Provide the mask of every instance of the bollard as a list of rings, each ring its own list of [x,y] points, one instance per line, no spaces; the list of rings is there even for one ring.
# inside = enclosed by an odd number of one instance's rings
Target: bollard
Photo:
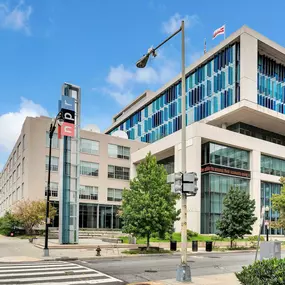
[[[101,256],[100,251],[101,253],[101,248],[98,246],[97,245],[96,252],[97,252],[96,256]]]

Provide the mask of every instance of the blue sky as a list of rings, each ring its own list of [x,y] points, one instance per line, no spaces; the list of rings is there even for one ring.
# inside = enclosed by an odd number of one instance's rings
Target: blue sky
[[[66,81],[82,86],[82,126],[92,123],[97,124],[102,131],[111,123],[112,116],[135,97],[147,89],[155,90],[178,73],[180,69],[180,37],[174,39],[161,49],[157,58],[152,59],[147,69],[137,70],[134,65],[150,46],[157,44],[178,27],[182,18],[186,23],[187,50],[186,59],[188,64],[194,61],[203,53],[203,42],[206,37],[209,50],[223,39],[223,35],[212,41],[211,36],[215,29],[226,23],[227,36],[245,24],[284,46],[285,42],[283,21],[285,4],[284,0],[274,1],[274,11],[269,12],[269,1],[229,1],[145,0],[4,0],[0,0],[0,115],[0,168],[4,163],[19,133],[23,122],[26,116],[48,115],[53,117],[57,111],[57,103],[62,83]]]

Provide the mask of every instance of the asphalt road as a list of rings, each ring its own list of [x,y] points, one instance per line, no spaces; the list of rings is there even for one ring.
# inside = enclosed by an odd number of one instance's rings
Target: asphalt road
[[[180,255],[174,255],[172,256],[166,255],[160,256],[147,256],[141,257],[141,256],[112,259],[102,259],[79,261],[84,263],[85,266],[98,270],[119,279],[129,282],[144,282],[152,280],[161,280],[175,278],[176,276],[176,268],[180,261]],[[213,253],[192,255],[187,258],[191,269],[192,276],[198,276],[229,273],[240,271],[244,265],[248,265],[254,262],[255,252],[229,253]]]

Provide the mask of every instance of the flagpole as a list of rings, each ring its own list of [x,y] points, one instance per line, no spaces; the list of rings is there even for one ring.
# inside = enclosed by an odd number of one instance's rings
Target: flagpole
[[[224,31],[224,41],[226,38],[226,26],[225,24]]]

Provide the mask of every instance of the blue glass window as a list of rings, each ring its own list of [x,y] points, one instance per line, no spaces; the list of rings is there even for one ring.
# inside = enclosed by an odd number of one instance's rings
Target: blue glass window
[[[159,98],[160,102],[160,107],[162,108],[164,104],[163,101],[163,96],[162,96]]]
[[[214,76],[214,91],[216,94],[217,90],[217,78],[218,77]]]
[[[172,132],[172,122],[171,121],[169,122],[168,123],[169,134],[173,133]]]
[[[210,77],[211,76],[211,72],[212,62],[211,60],[207,65],[207,76]]]
[[[209,80],[207,80],[207,96],[211,96],[211,81]]]
[[[148,120],[145,120],[144,123],[144,132],[147,132],[148,130]]]
[[[182,104],[181,99],[180,97],[178,100],[178,114],[180,114],[182,109],[181,106],[181,102]]]
[[[212,114],[211,105],[211,100],[209,100],[208,103],[208,115],[211,115]]]
[[[152,128],[152,119],[150,118],[148,118],[148,130],[151,130]]]
[[[225,89],[225,72],[223,71],[222,70],[221,79],[222,84],[220,85],[222,85],[221,88],[224,89]]]
[[[218,98],[216,97],[213,98],[214,104],[213,102],[214,108],[214,113],[218,111]]]
[[[148,116],[148,107],[145,107],[144,111],[144,115],[146,119]]]
[[[231,86],[233,83],[233,69],[234,68],[230,67],[228,69],[228,82]]]

